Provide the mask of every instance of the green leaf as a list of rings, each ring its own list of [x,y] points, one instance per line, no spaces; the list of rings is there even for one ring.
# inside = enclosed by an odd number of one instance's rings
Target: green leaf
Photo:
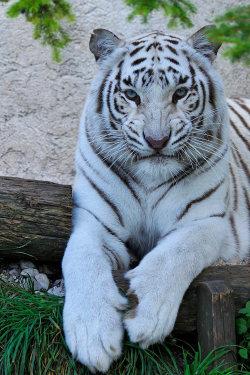
[[[248,357],[248,351],[245,347],[244,349],[240,349],[238,353],[239,353],[239,354],[242,358],[247,359]]]
[[[236,318],[236,329],[238,334],[241,334],[246,332],[247,331],[247,327],[246,320],[242,318],[238,318],[237,320]]]

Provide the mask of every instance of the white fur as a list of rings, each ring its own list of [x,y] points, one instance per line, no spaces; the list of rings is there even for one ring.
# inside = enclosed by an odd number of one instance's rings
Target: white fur
[[[212,76],[215,89],[219,123],[223,124],[221,145],[210,159],[211,168],[201,174],[208,164],[193,170],[192,174],[171,187],[177,175],[184,168],[174,157],[166,162],[148,159],[132,162],[132,156],[128,153],[126,142],[121,134],[128,135],[132,122],[141,143],[140,156],[147,156],[152,152],[143,138],[143,130],[158,139],[164,136],[167,126],[171,131],[170,146],[164,152],[168,154],[174,151],[175,131],[181,129],[181,120],[186,120],[184,134],[191,133],[191,124],[185,115],[183,107],[166,106],[175,91],[174,80],[164,95],[157,83],[147,90],[137,89],[147,104],[137,108],[134,103],[129,104],[120,94],[119,99],[123,103],[128,115],[119,131],[108,129],[109,133],[118,139],[111,146],[103,141],[100,129],[107,128],[109,111],[105,105],[101,116],[95,112],[100,85],[109,70],[113,69],[110,80],[117,74],[117,66],[130,46],[130,42],[113,52],[112,56],[104,61],[99,74],[93,83],[80,124],[80,132],[76,158],[77,173],[74,186],[73,230],[62,263],[66,289],[66,297],[64,311],[64,329],[67,343],[74,357],[87,366],[92,371],[107,371],[112,361],[121,354],[124,325],[132,342],[138,342],[144,348],[165,338],[173,329],[179,306],[185,292],[192,281],[204,268],[213,264],[221,257],[226,260],[245,256],[249,246],[249,225],[245,199],[239,187],[238,206],[236,214],[240,237],[240,246],[235,241],[230,224],[230,215],[234,208],[233,184],[229,169],[230,146],[227,151],[229,123],[221,80],[214,71],[209,60],[193,50],[184,40],[183,46],[192,52],[192,63],[201,66]],[[130,291],[138,296],[139,303],[133,314],[126,315],[123,323],[123,312],[127,307],[127,299],[121,296],[110,272],[119,267],[129,270],[129,255],[125,244],[129,239],[138,250],[138,256],[143,258],[136,268],[127,272],[126,276],[130,281]],[[86,136],[86,128],[100,151],[110,163],[106,165],[93,149]],[[122,161],[125,173],[121,179],[111,168],[118,160]],[[237,179],[247,180],[243,174],[232,162]],[[131,70],[131,58],[125,57],[124,72]],[[205,122],[207,127],[216,126],[208,116]],[[205,145],[203,150],[193,149],[196,159],[201,151],[206,155]],[[105,198],[94,186],[98,187],[105,194]],[[206,199],[194,202],[207,194]],[[209,191],[216,187],[215,192],[209,195]],[[210,109],[208,99],[205,108]],[[169,182],[155,188],[169,179]],[[138,58],[145,56],[140,52]],[[107,255],[105,245],[110,251]],[[225,211],[225,216],[218,217]],[[183,66],[184,73],[188,68]],[[220,159],[223,150],[225,155]],[[231,102],[234,107],[238,104]]]

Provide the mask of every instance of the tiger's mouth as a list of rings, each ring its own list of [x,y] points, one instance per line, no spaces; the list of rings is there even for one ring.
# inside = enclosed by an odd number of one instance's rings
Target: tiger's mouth
[[[168,155],[162,153],[158,151],[153,154],[145,156],[144,156],[137,154],[136,159],[138,161],[149,159],[153,160],[157,160],[161,161],[169,159],[175,159],[180,160],[182,152],[180,150],[172,154]]]

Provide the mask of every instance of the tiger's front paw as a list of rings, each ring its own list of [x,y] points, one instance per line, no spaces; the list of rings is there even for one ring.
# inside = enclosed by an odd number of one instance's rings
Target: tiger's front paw
[[[128,293],[128,298],[132,303],[131,309],[125,317],[124,321],[125,327],[127,330],[131,341],[139,343],[142,348],[146,348],[150,345],[164,340],[166,336],[170,334],[174,326],[180,302],[182,297],[175,294],[174,291],[167,287],[168,282],[166,279],[161,282],[154,272],[147,272],[140,264],[139,266],[126,274],[126,276],[130,281],[130,289]]]
[[[122,342],[124,330],[122,321],[121,310],[125,309],[127,305],[127,300],[117,293],[112,300],[104,299],[102,295],[95,296],[95,300],[89,296],[82,301],[80,296],[75,300],[69,296],[66,300],[63,314],[65,338],[73,357],[85,365],[94,373],[97,371],[107,372],[112,362],[120,356],[122,349]]]

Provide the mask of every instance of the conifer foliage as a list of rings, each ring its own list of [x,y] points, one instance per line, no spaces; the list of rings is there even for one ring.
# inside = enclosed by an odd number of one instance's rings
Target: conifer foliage
[[[7,11],[7,16],[14,18],[24,14],[26,20],[34,25],[34,30],[33,35],[34,39],[41,39],[42,46],[49,45],[52,49],[52,59],[57,62],[61,62],[61,55],[60,51],[69,44],[71,40],[67,32],[61,27],[60,21],[65,18],[68,22],[72,22],[75,18],[71,10],[72,5],[63,0],[19,0],[11,5]],[[0,0],[3,2],[7,2],[10,0]]]
[[[186,0],[131,0],[124,0],[127,5],[133,8],[133,11],[129,14],[128,19],[130,21],[136,16],[141,16],[143,24],[147,22],[149,14],[155,11],[162,11],[165,17],[171,17],[167,27],[172,28],[177,27],[179,23],[183,27],[192,27],[193,23],[189,17],[197,12],[196,8],[190,1]]]
[[[250,5],[230,9],[224,15],[218,16],[214,19],[215,26],[209,30],[208,29],[207,35],[209,39],[219,43],[230,43],[231,46],[223,53],[224,56],[229,58],[232,63],[242,61],[246,65],[250,65]]]
[[[42,44],[51,46],[53,60],[57,62],[61,62],[61,50],[68,45],[71,40],[67,32],[61,25],[61,21],[65,19],[69,22],[74,21],[74,16],[71,10],[71,5],[65,0],[18,0],[11,4],[7,12],[8,17],[17,17],[24,14],[26,21],[34,23],[34,38],[41,40]],[[250,65],[250,5],[233,8],[229,10],[224,14],[216,17],[213,22],[215,26],[207,31],[207,35],[209,39],[219,43],[228,43],[229,47],[223,53],[224,56],[229,58],[232,62],[237,62],[241,61],[246,65]],[[196,7],[188,0],[122,0],[133,10],[128,16],[128,20],[132,20],[137,16],[141,17],[142,22],[146,23],[153,12],[160,11],[169,19],[168,28],[174,28],[178,26],[187,27],[192,27],[193,25],[191,18],[197,11]],[[6,3],[10,0],[0,0],[1,3]]]

